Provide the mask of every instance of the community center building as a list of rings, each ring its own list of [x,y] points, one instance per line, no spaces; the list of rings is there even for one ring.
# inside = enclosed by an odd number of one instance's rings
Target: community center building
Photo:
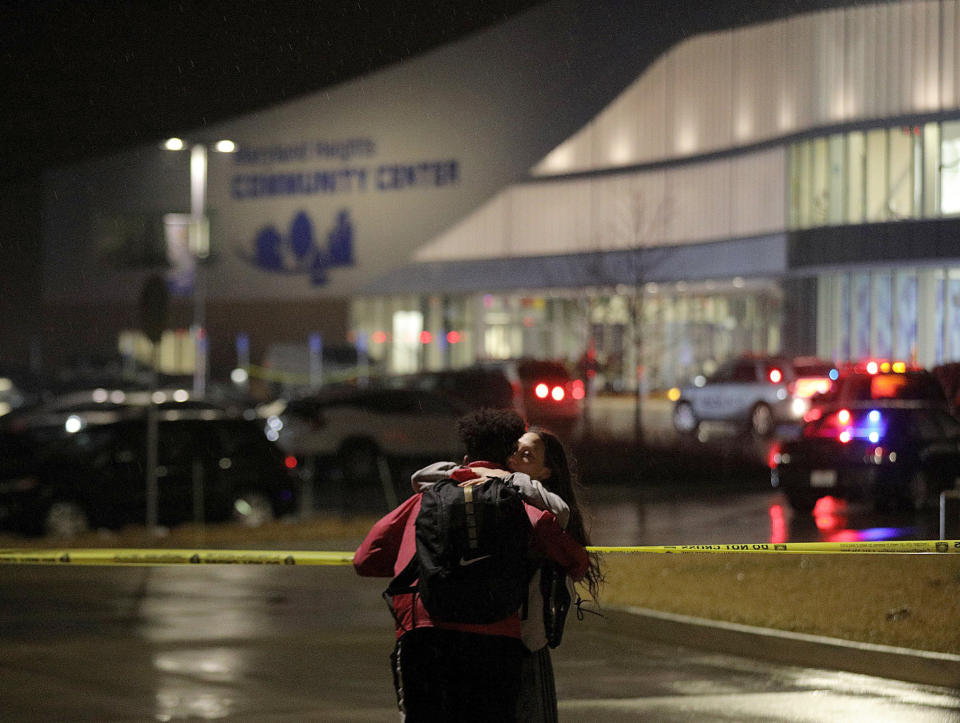
[[[601,382],[610,389],[668,389],[742,352],[816,355],[840,361],[872,357],[909,359],[925,366],[960,359],[960,0],[793,4],[784,10],[763,2],[750,18],[671,18],[676,3],[554,0],[472,36],[381,71],[226,123],[184,133],[182,149],[154,144],[51,172],[45,177],[43,306],[56,343],[44,350],[52,357],[84,343],[149,356],[139,312],[148,279],[161,273],[174,302],[159,344],[162,369],[188,374],[200,363],[219,376],[245,361],[257,365],[278,342],[358,348],[363,358],[391,374],[468,365],[478,360],[529,356],[577,361],[595,353]]]

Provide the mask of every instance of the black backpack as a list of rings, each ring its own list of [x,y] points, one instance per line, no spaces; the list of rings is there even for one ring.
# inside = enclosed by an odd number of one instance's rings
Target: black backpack
[[[396,577],[384,593],[385,599],[400,593],[418,592],[433,621],[484,624],[501,620],[518,611],[525,604],[530,576],[528,549],[531,528],[519,490],[501,478],[493,477],[478,485],[459,488],[457,480],[446,479],[422,491],[421,507],[416,520],[416,553],[410,563]]]

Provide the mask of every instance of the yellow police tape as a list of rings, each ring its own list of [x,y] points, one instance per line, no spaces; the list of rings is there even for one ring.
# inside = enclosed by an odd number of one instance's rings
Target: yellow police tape
[[[157,549],[79,548],[75,549],[0,549],[0,565],[62,565],[150,566],[222,564],[340,566],[352,564],[353,551],[293,551]],[[930,540],[924,541],[756,543],[655,546],[590,546],[587,550],[601,554],[628,553],[798,553],[802,554],[877,553],[960,553],[960,540]]]

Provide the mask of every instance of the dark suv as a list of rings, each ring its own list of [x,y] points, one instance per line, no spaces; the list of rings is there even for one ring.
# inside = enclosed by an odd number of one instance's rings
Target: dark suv
[[[115,528],[146,522],[147,427],[145,415],[99,424],[88,424],[71,433],[36,430],[22,432],[24,446],[37,439],[32,473],[24,470],[0,488],[0,525],[27,534],[71,535],[92,528]],[[261,426],[253,421],[223,417],[210,410],[194,411],[161,412],[158,424],[158,523],[167,526],[193,520],[217,522],[234,520],[253,525],[297,511],[299,484],[281,451],[264,436]]]

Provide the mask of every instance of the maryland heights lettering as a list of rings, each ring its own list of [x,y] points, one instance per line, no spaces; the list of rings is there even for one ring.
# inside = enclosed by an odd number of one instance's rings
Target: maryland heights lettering
[[[322,194],[327,195],[434,188],[456,185],[460,179],[459,162],[454,160],[420,162],[412,164],[384,164],[374,167],[352,167],[327,170],[237,174],[232,177],[230,183],[231,197],[237,200],[246,200],[271,197]]]

